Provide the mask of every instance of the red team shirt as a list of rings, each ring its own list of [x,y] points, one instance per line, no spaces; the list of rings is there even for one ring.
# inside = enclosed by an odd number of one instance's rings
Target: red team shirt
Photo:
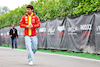
[[[19,24],[21,28],[25,28],[24,32],[24,36],[28,35],[29,36],[36,36],[36,28],[39,28],[40,26],[40,21],[38,17],[35,13],[31,13],[33,14],[30,16],[26,13],[27,14],[23,15]],[[31,23],[33,26],[33,28],[31,29],[26,28],[26,25],[30,25]]]

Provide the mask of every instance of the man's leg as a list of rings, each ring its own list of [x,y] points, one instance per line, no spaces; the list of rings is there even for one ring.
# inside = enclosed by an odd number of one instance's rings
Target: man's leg
[[[29,64],[31,62],[33,62],[33,53],[31,47],[31,37],[29,36],[25,36],[25,43],[28,55],[28,60]]]
[[[32,50],[35,55],[36,49],[37,51],[37,47],[38,41],[37,36],[33,36],[35,37],[31,37],[32,41]]]
[[[14,48],[13,45],[13,38],[11,37],[12,49]]]
[[[14,38],[15,48],[17,48],[17,40],[15,36]]]

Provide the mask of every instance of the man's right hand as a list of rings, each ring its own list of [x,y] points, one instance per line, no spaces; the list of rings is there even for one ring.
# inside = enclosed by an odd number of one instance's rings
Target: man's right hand
[[[9,36],[12,37],[12,35]]]
[[[33,25],[26,25],[26,28],[30,29],[33,28]]]
[[[26,25],[26,28],[30,29],[30,25]]]

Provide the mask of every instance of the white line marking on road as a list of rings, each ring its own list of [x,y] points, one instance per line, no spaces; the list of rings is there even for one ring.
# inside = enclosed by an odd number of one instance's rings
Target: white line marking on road
[[[96,61],[100,62],[100,60],[88,58],[80,57],[68,55],[64,55],[58,54],[47,53],[41,52],[36,52],[39,53],[49,55],[59,56],[66,57],[74,58],[87,60],[92,61]]]

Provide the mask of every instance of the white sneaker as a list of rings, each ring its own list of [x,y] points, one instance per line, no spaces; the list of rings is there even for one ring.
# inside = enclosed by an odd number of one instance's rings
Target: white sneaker
[[[33,64],[33,62],[29,62],[29,65],[32,66]]]

